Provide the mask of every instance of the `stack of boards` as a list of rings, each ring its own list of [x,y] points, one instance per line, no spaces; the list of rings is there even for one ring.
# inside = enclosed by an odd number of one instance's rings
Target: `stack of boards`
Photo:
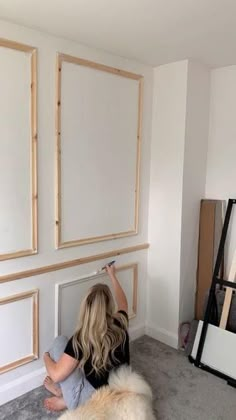
[[[226,289],[224,302],[219,327],[209,324],[208,326],[206,338],[201,359],[201,363],[236,380],[236,364],[235,360],[236,338],[236,334],[233,333],[226,330],[227,323],[232,299],[233,289],[228,286]],[[203,324],[203,321],[199,321],[197,331],[191,356],[195,359],[197,352],[201,333]],[[229,275],[228,281],[235,282],[236,274],[236,250],[235,252]]]
[[[219,326],[215,326],[211,324],[207,323],[207,330],[202,352],[201,356],[200,367],[209,367],[214,372],[220,376],[229,378],[229,382],[235,386],[236,382],[236,367],[235,358],[236,338],[236,334],[226,330],[227,325],[232,301],[233,292],[236,288],[235,286],[236,274],[236,249],[235,251],[227,281],[231,283],[233,287],[231,288],[229,283],[227,283],[222,311]],[[196,361],[203,325],[203,321],[199,321],[191,356],[191,360]],[[223,245],[223,250],[229,222],[226,222],[226,218],[225,218],[224,226],[223,227],[221,241]],[[236,203],[236,199],[231,199],[228,204],[227,211],[230,217],[232,206]],[[223,240],[223,232],[225,228],[225,237]],[[220,254],[220,244],[218,254]],[[201,233],[201,227],[200,229],[200,235]]]

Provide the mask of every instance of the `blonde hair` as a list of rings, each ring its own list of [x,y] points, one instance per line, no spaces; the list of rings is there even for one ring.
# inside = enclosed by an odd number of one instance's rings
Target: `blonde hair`
[[[86,363],[90,358],[92,368],[98,375],[112,367],[117,360],[115,356],[115,349],[121,345],[124,346],[126,338],[127,320],[125,316],[120,313],[115,313],[115,303],[109,287],[103,284],[97,284],[89,290],[82,303],[80,309],[78,326],[72,340],[73,347],[75,354],[79,361],[79,367],[83,370]]]

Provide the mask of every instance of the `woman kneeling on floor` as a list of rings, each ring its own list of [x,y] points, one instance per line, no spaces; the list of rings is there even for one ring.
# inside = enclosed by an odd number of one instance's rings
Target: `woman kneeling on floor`
[[[51,349],[44,354],[44,361],[48,375],[44,382],[46,389],[50,391],[55,396],[44,400],[44,407],[52,411],[60,411],[66,408],[72,410],[89,399],[95,390],[108,383],[109,372],[123,364],[129,364],[129,338],[127,330],[128,324],[128,306],[125,294],[115,274],[115,266],[107,266],[106,269],[112,283],[119,312],[115,312],[115,303],[109,287],[103,284],[97,284],[91,288],[81,304],[78,328],[69,341],[66,337],[60,336],[55,339]]]

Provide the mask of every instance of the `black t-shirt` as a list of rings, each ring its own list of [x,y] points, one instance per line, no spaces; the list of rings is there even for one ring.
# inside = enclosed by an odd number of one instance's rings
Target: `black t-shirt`
[[[84,371],[86,378],[95,389],[97,389],[102,386],[108,384],[109,373],[113,368],[118,367],[123,364],[130,364],[129,343],[129,336],[126,330],[126,336],[124,346],[123,343],[115,350],[114,354],[116,361],[113,362],[113,367],[111,367],[104,372],[99,375],[98,376],[94,370],[92,370],[91,359],[86,362],[84,366]],[[64,352],[70,356],[76,359],[76,358],[72,343],[72,336],[67,344],[66,348],[65,348]],[[124,315],[128,319],[128,314],[124,311],[117,311]],[[120,322],[116,319],[115,322],[117,324]],[[80,360],[82,355],[79,355]]]

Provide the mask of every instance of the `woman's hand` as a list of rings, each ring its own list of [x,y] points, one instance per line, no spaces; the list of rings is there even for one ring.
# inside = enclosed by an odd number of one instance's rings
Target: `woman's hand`
[[[44,362],[48,359],[48,356],[50,359],[50,355],[49,352],[45,352],[43,356]]]
[[[117,304],[118,308],[118,310],[122,310],[126,312],[127,314],[128,310],[128,304],[126,296],[116,276],[116,269],[114,264],[110,265],[112,266],[107,265],[106,268],[106,270],[109,276],[112,283]]]
[[[116,271],[116,269],[115,264],[113,264],[109,266],[109,265],[106,266],[106,270],[110,278],[110,279],[114,278]]]
[[[65,353],[63,353],[59,360],[56,362],[52,359],[51,359],[50,355],[47,351],[43,356],[46,369],[48,374],[53,381],[54,382],[58,382],[62,381],[68,377],[75,369],[78,365],[78,360],[75,359]]]

